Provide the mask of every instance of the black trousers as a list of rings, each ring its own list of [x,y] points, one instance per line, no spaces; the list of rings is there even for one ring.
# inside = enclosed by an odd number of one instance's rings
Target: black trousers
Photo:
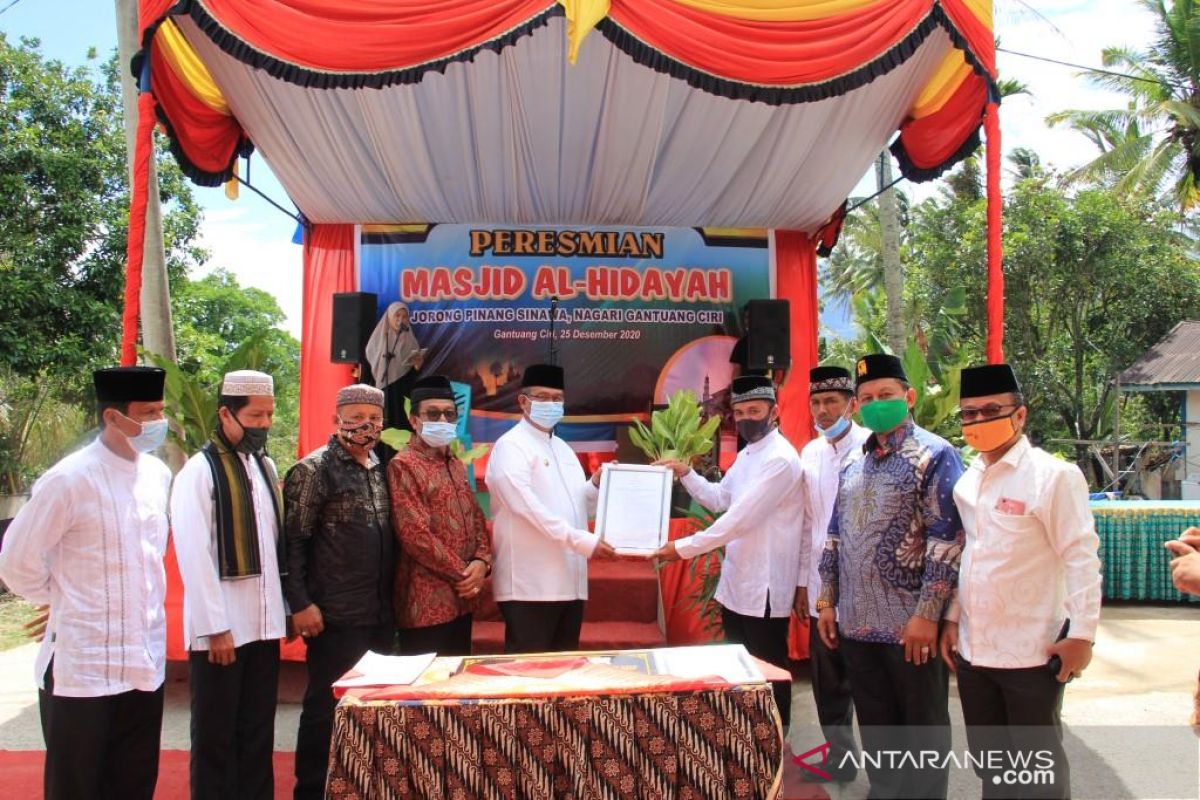
[[[556,652],[578,650],[585,603],[584,599],[568,601],[506,601],[497,603],[505,622],[505,653]]]
[[[235,663],[225,666],[209,663],[207,651],[192,651],[189,655],[191,690],[191,740],[190,775],[192,800],[272,800],[274,791],[273,757],[274,729],[280,658],[279,641],[252,641],[235,649]]]
[[[919,759],[921,751],[934,750],[944,755],[939,761],[943,763],[951,745],[948,705],[948,670],[936,653],[923,665],[906,662],[902,645],[863,642],[840,636],[839,645],[847,665],[854,703],[861,731],[864,760],[881,753],[907,752]],[[948,786],[948,766],[924,768],[911,766],[898,759],[892,764],[886,757],[875,762],[866,760],[871,798],[946,798]]]
[[[998,753],[1009,754],[998,763],[976,765],[976,772],[982,780],[982,797],[987,798],[1067,798],[1070,794],[1070,769],[1062,743],[1061,708],[1065,686],[1049,668],[1000,669],[974,666],[959,656],[956,660],[956,675],[970,751],[975,754]],[[1028,770],[1048,769],[1054,778],[1029,781],[1025,785],[1006,779],[1004,772],[1012,768],[1016,765],[1029,765]]]
[[[356,664],[368,650],[386,654],[392,652],[394,633],[390,624],[371,626],[345,626],[327,623],[321,634],[306,640],[307,685],[300,717],[296,746],[294,799],[324,797],[334,713],[336,702],[331,685]]]
[[[399,652],[403,655],[415,655],[433,652],[441,656],[464,656],[471,655],[473,614],[468,613],[448,622],[436,625],[410,628],[400,628],[399,633]]]
[[[848,667],[840,650],[831,650],[824,644],[819,635],[816,617],[811,617],[809,629],[809,650],[813,697],[822,731],[830,747],[826,760],[826,770],[839,780],[852,781],[857,774],[857,767],[847,762],[845,769],[838,769],[847,754],[856,754],[858,750],[853,731],[853,720],[854,708]]]
[[[152,692],[134,690],[102,697],[67,697],[53,695],[52,663],[45,676],[45,689],[39,690],[39,712],[46,749],[44,776],[44,795],[47,800],[151,800],[157,783],[164,694],[163,686]]]
[[[751,655],[789,671],[787,640],[790,617],[751,617],[734,612],[722,606],[721,610],[726,642],[742,644]],[[791,683],[772,682],[773,693],[784,727],[790,726],[791,717]]]

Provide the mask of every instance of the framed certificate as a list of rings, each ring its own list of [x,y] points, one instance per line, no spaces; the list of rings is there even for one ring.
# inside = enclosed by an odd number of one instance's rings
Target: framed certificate
[[[670,507],[673,475],[667,467],[617,464],[604,464],[602,469],[597,510],[596,533],[619,553],[630,555],[649,555],[666,542],[670,518]]]

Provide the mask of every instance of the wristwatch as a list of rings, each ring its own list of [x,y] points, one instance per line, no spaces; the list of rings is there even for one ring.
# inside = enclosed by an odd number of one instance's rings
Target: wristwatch
[[[827,609],[831,609],[835,608],[835,603],[831,601],[825,600],[817,600],[815,604],[815,608],[818,613],[822,611]]]

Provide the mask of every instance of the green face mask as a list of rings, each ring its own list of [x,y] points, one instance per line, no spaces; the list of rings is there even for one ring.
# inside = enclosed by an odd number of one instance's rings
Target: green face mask
[[[900,425],[908,415],[909,411],[906,399],[902,397],[884,400],[879,400],[860,406],[860,412],[865,426],[870,430],[878,434],[886,433]]]

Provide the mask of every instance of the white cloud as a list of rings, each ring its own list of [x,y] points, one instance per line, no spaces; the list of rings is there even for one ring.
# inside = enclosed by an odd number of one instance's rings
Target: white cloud
[[[303,270],[302,247],[291,242],[296,224],[280,212],[243,188],[239,200],[229,202],[220,190],[196,190],[206,211],[200,230],[200,243],[210,251],[210,258],[201,274],[222,267],[235,275],[241,285],[263,289],[274,296],[287,317],[283,327],[299,339],[301,333]]]

